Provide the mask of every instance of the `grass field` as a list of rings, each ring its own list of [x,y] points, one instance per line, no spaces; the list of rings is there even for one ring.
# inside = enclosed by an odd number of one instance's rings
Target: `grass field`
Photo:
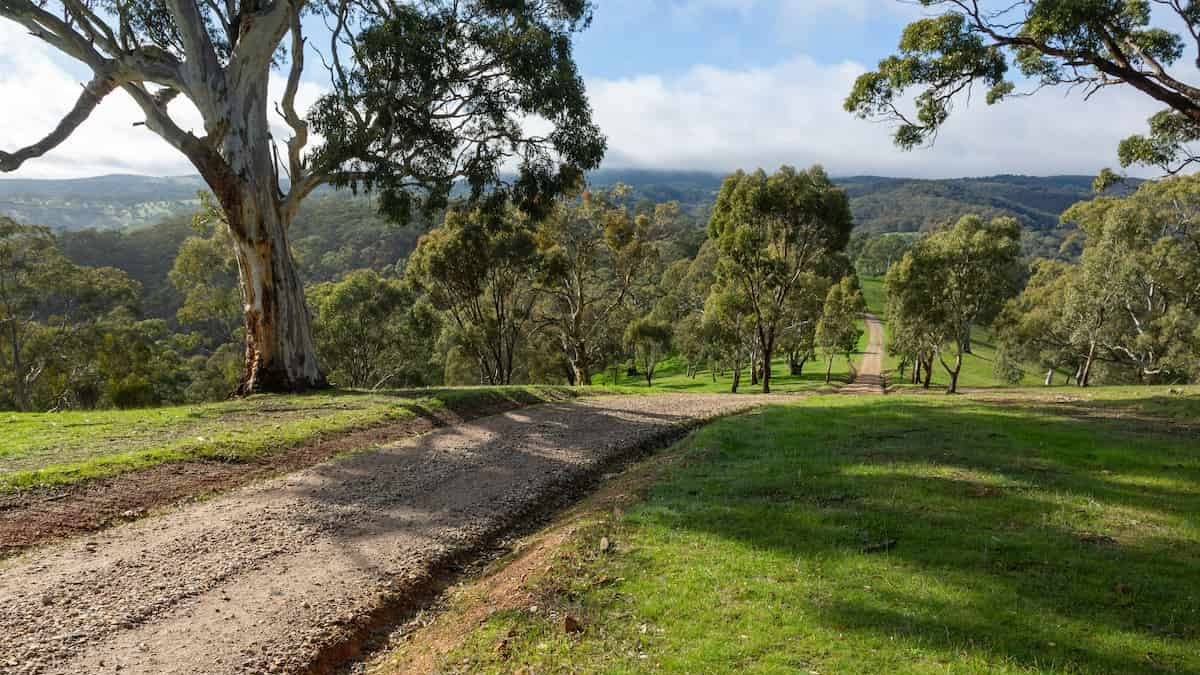
[[[389,421],[397,421],[449,406],[481,406],[506,400],[532,403],[575,395],[578,391],[563,387],[522,386],[449,388],[415,392],[365,393],[344,391],[298,396],[260,396],[222,403],[127,410],[74,411],[55,413],[0,413],[0,491],[50,484],[65,484],[129,471],[169,461],[196,459],[237,461],[302,443],[323,434],[344,432]],[[595,394],[617,389],[597,388]]]
[[[1077,673],[1200,673],[1200,448],[1197,444],[1200,388],[1097,390],[1069,398],[1044,392],[1001,392],[991,400],[914,396],[815,398],[717,422],[671,450],[672,466],[641,502],[618,515],[608,511],[572,525],[575,532],[546,569],[525,581],[537,596],[533,606],[502,610],[472,629],[442,665],[454,672],[526,672]],[[563,630],[566,614],[579,618],[581,634]]]
[[[1022,386],[1030,387],[1044,384],[1045,371],[1028,364],[1022,368],[1024,375],[1021,381],[1015,385],[997,377],[994,372],[994,364],[996,357],[996,347],[994,338],[988,329],[975,326],[972,331],[972,354],[965,355],[959,382],[960,387],[971,388],[984,388]],[[886,341],[887,332],[886,311],[886,294],[882,278],[866,277],[861,279],[862,288],[869,310],[883,321]],[[904,387],[916,387],[902,380],[895,374],[899,364],[898,359],[884,352],[884,370],[889,376],[888,383]],[[949,377],[941,364],[935,360],[934,371],[930,388],[945,388],[949,382]],[[1066,384],[1066,375],[1060,372],[1055,378],[1056,384]]]
[[[688,377],[685,361],[676,356],[672,356],[657,364],[652,387],[647,387],[644,376],[630,376],[625,374],[622,369],[614,375],[611,369],[595,376],[592,380],[601,385],[615,384],[620,386],[663,391],[701,393],[730,393],[733,378],[732,371],[715,374],[707,368],[699,369],[694,377]],[[804,365],[803,374],[799,376],[790,375],[786,356],[777,356],[772,363],[772,393],[792,393],[818,390],[827,387],[825,380],[826,363],[823,358],[811,359]],[[860,321],[859,326],[861,333],[857,350],[848,362],[844,356],[835,357],[831,371],[832,383],[845,383],[849,378],[852,364],[857,367],[868,341],[864,322]],[[749,369],[743,371],[738,393],[761,393],[761,386],[750,384]]]

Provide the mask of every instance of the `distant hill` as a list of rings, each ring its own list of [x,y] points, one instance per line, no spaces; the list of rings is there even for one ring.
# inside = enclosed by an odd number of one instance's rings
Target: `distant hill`
[[[58,180],[0,179],[0,213],[21,222],[46,225],[58,230],[96,229],[101,230],[134,228],[156,223],[173,215],[194,210],[198,203],[197,192],[206,186],[198,176],[168,177],[153,177],[130,175],[108,175],[91,178]]]
[[[920,231],[970,212],[988,216],[1011,213],[1028,229],[1046,233],[1057,228],[1059,214],[1073,203],[1091,197],[1092,176],[1040,177],[1001,175],[992,177],[931,180],[861,176],[836,179],[847,190],[859,229],[870,232]],[[115,175],[73,180],[0,179],[0,213],[23,222],[45,224],[59,230],[138,228],[158,222],[169,216],[188,213],[197,205],[196,192],[205,186],[197,176],[159,178],[127,175]],[[658,202],[677,200],[693,213],[704,214],[715,198],[723,176],[705,172],[609,169],[593,173],[590,178],[596,187],[624,183],[634,188],[634,198]]]

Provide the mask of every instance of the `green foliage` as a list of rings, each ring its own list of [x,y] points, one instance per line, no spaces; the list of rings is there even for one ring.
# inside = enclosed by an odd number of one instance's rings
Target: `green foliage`
[[[111,268],[77,267],[63,256],[53,235],[45,228],[18,224],[10,219],[0,217],[0,380],[5,384],[0,390],[0,407],[27,410],[55,406],[74,397],[69,385],[80,362],[80,352],[95,333],[95,322],[110,312],[123,312],[137,302],[139,287],[123,273]]]
[[[673,331],[670,324],[647,317],[633,320],[627,327],[624,334],[624,343],[634,351],[635,357],[639,362],[646,379],[647,386],[652,386],[655,369],[662,357],[671,346]]]
[[[576,202],[560,201],[547,218],[538,224],[536,238],[543,264],[537,283],[542,302],[538,324],[561,348],[572,368],[574,384],[589,385],[594,368],[607,358],[613,358],[620,347],[621,332],[628,321],[628,301],[658,256],[658,249],[652,245],[651,237],[659,226],[677,217],[678,211],[674,204],[657,205],[648,213],[634,213],[623,203],[628,191],[625,186],[618,186],[611,191],[587,191]]]
[[[571,38],[591,20],[589,4],[572,0],[553,0],[535,3],[427,3],[393,6],[386,15],[371,14],[354,40],[354,63],[309,113],[314,130],[325,138],[314,159],[317,166],[352,169],[335,175],[335,185],[378,191],[380,208],[395,220],[408,221],[419,202],[427,209],[444,207],[455,178],[464,178],[472,198],[481,198],[490,187],[494,204],[511,200],[527,211],[543,213],[550,205],[550,198],[575,187],[584,171],[598,167],[607,143],[593,122],[583,83],[572,57]],[[548,134],[525,134],[522,117],[537,116],[553,125]],[[510,186],[501,179],[500,172],[511,159],[517,162],[518,177]]]
[[[184,240],[179,248],[168,276],[171,284],[184,299],[175,316],[182,326],[199,326],[212,343],[219,344],[232,338],[241,324],[242,305],[238,279],[238,271],[226,225],[219,209],[207,193],[201,193],[201,209],[192,220],[196,235]]]
[[[1097,344],[1131,366],[1141,379],[1187,380],[1195,375],[1200,349],[1194,331],[1200,319],[1200,224],[1200,178],[1189,176],[1147,184],[1127,198],[1103,197],[1080,204],[1064,215],[1064,219],[1077,223],[1086,237],[1073,292],[1067,296],[1068,317],[1078,317],[1074,340]]]
[[[709,225],[709,235],[716,243],[719,253],[717,276],[744,295],[752,310],[762,361],[771,362],[789,301],[802,274],[826,269],[834,255],[846,247],[853,225],[847,198],[843,191],[835,187],[819,166],[803,172],[785,166],[771,176],[760,170],[750,175],[740,171],[726,178],[718,196]],[[762,391],[770,392],[770,369],[765,369]]]
[[[1200,137],[1200,90],[1169,72],[1184,53],[1185,36],[1194,43],[1200,33],[1200,13],[1193,2],[1164,2],[1160,13],[1152,13],[1148,0],[1037,0],[993,6],[949,0],[920,0],[933,14],[906,26],[896,54],[879,62],[876,70],[859,77],[845,102],[845,109],[863,118],[890,120],[896,124],[894,141],[907,150],[931,141],[949,117],[955,104],[979,84],[987,89],[986,103],[992,105],[1016,93],[1016,85],[1009,73],[1011,66],[1040,87],[1082,88],[1088,95],[1108,86],[1125,84],[1169,108],[1151,119],[1149,137],[1135,136],[1120,144],[1121,164],[1151,164],[1173,172],[1195,161],[1185,144]],[[915,88],[915,108],[909,110],[904,97]]]
[[[952,227],[939,230],[922,239],[889,271],[886,281],[890,335],[889,351],[931,372],[933,356],[937,355],[950,377],[949,392],[955,392],[964,354],[969,348],[972,325],[991,322],[1005,300],[1018,292],[1019,228],[1015,220],[1004,218],[987,221],[975,216],[965,216]],[[953,366],[944,359],[946,351],[953,355]]]
[[[433,346],[441,326],[441,317],[427,300],[418,298],[413,290],[397,280],[383,277],[371,270],[357,270],[338,282],[325,282],[309,289],[308,296],[314,310],[314,335],[322,362],[330,369],[330,381],[344,387],[375,390],[383,386],[394,387],[426,386],[437,382],[440,374],[432,369],[434,358]]]
[[[452,208],[441,226],[423,236],[409,261],[407,270],[413,280],[428,290],[434,304],[448,312],[454,332],[454,340],[476,358],[482,381],[493,384],[511,384],[517,364],[517,352],[526,337],[536,299],[533,282],[541,263],[532,225],[529,220],[514,210],[495,213],[478,209],[467,211]]]
[[[903,256],[915,243],[918,235],[907,233],[883,233],[876,236],[866,237],[861,246],[861,250],[853,259],[857,273],[861,276],[871,276],[880,277],[885,275],[892,264],[899,261]]]
[[[827,359],[826,382],[830,379],[829,375],[834,358],[839,355],[844,355],[849,361],[851,354],[855,351],[863,332],[858,326],[858,322],[866,308],[866,304],[860,291],[852,277],[846,277],[829,288],[815,333],[815,342]]]

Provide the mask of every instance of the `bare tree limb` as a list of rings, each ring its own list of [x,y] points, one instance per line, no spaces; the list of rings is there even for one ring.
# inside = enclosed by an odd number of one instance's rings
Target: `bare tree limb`
[[[88,82],[83,89],[74,106],[51,132],[36,143],[11,153],[0,151],[0,172],[11,172],[17,170],[26,160],[42,156],[62,143],[85,121],[104,98],[117,88],[125,83],[121,77],[107,69]]]

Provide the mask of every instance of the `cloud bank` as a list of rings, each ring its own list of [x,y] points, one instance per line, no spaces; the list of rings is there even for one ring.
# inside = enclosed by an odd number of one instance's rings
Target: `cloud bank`
[[[821,163],[834,175],[871,174],[923,177],[943,177],[1008,173],[1044,174],[1091,173],[1116,164],[1115,147],[1120,138],[1143,129],[1156,106],[1128,88],[1108,89],[1088,102],[1053,91],[991,107],[979,101],[964,103],[932,148],[903,153],[892,146],[889,126],[858,120],[842,110],[842,101],[864,66],[853,62],[827,64],[799,55],[768,67],[724,69],[698,65],[676,75],[647,74],[615,79],[591,78],[587,84],[598,122],[609,138],[610,151],[605,166],[713,170]],[[146,128],[134,125],[144,118],[129,97],[116,92],[64,144],[43,158],[30,161],[12,177],[44,178],[77,177],[119,172],[157,175],[194,174],[187,161]],[[74,102],[86,73],[72,72],[47,48],[10,23],[0,21],[0,148],[12,151],[47,134]],[[183,125],[200,131],[199,115],[180,107]],[[299,95],[303,104],[315,100],[321,89],[309,81]],[[282,127],[276,137],[287,137]]]

